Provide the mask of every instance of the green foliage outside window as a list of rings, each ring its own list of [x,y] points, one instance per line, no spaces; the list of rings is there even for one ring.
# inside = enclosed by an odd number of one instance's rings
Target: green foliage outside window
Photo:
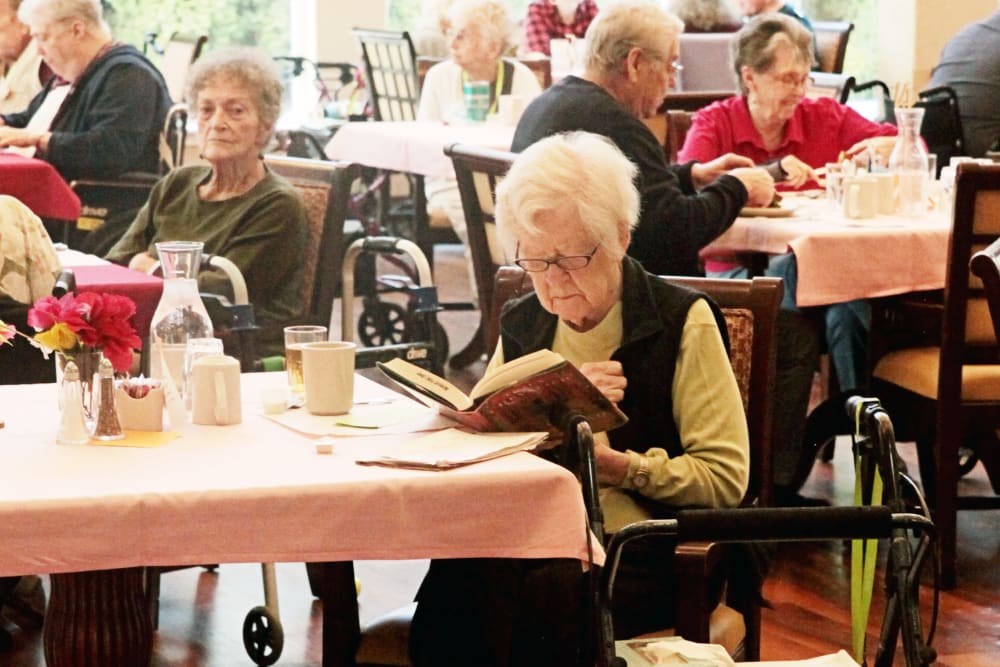
[[[855,26],[849,37],[843,72],[853,75],[859,83],[876,77],[877,69],[876,54],[877,14],[875,0],[801,0],[802,11],[812,20],[827,21],[852,21]]]
[[[388,0],[388,28],[394,30],[412,30],[417,24],[421,12],[422,0]],[[508,0],[506,3],[509,8],[511,18],[517,22],[525,16],[527,7],[531,0]]]
[[[209,3],[202,0],[114,0],[105,3],[105,16],[116,39],[132,44],[141,50],[146,32],[158,33],[157,43],[162,46],[173,32],[209,35],[209,40],[205,48],[209,50],[232,45],[257,46],[274,55],[288,54],[290,50],[290,23],[289,0],[213,0]]]

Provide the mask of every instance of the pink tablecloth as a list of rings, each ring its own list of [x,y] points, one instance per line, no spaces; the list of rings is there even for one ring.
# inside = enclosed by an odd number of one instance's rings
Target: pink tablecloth
[[[585,511],[578,482],[569,472],[527,452],[446,472],[411,471],[355,465],[355,459],[410,436],[338,438],[333,455],[316,454],[314,440],[263,417],[259,397],[265,386],[283,386],[287,380],[283,372],[242,376],[243,424],[231,426],[186,426],[181,437],[155,448],[57,445],[54,440],[58,424],[56,388],[52,384],[0,387],[0,415],[7,423],[0,433],[5,470],[13,471],[0,486],[0,576],[44,572],[71,572],[148,565],[248,562],[474,557],[587,558]],[[360,377],[354,394],[357,401],[390,391]],[[603,551],[597,546],[596,561],[603,562]]]
[[[119,294],[130,297],[136,303],[136,312],[133,322],[139,336],[144,338],[149,332],[149,327],[162,293],[162,278],[139,272],[114,264],[69,266],[75,272],[77,291],[87,291]]]
[[[447,125],[440,123],[402,121],[397,122],[361,122],[347,123],[336,132],[325,148],[326,155],[333,160],[345,161],[383,169],[435,177],[454,175],[451,162],[442,150],[453,142],[500,150],[509,150],[515,128],[492,122],[464,125]]]
[[[797,206],[795,216],[786,218],[738,218],[734,225],[706,248],[704,252],[721,253],[748,251],[776,254],[792,251],[796,256],[798,267],[797,303],[802,306],[812,306],[944,287],[947,255],[951,226],[949,217],[941,212],[933,212],[916,219],[881,215],[865,220],[847,220],[828,200],[799,198],[788,196],[785,204]]]
[[[75,220],[79,217],[81,205],[80,200],[57,171],[47,162],[40,160],[7,153],[0,153],[0,194],[13,195],[40,217],[62,220]]]

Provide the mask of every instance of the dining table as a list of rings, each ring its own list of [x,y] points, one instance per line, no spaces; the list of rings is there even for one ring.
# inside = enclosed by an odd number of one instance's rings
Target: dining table
[[[163,281],[161,277],[133,270],[78,250],[60,248],[57,253],[64,269],[71,269],[74,275],[77,292],[87,291],[118,294],[130,297],[137,307],[132,322],[137,334],[142,338],[148,337],[151,321],[162,295]]]
[[[332,160],[351,162],[370,167],[431,177],[455,177],[451,161],[444,153],[444,148],[453,143],[459,143],[499,150],[509,150],[513,139],[515,127],[493,120],[477,123],[455,123],[407,121],[361,122],[347,123],[341,126],[326,145],[325,154]]]
[[[79,217],[81,209],[80,199],[58,172],[49,162],[35,158],[29,158],[13,153],[0,151],[0,193],[15,197],[40,217],[74,222]]]
[[[221,426],[167,423],[165,432],[127,431],[124,441],[78,445],[57,444],[58,412],[56,384],[0,386],[1,436],[7,478],[0,488],[0,576],[50,572],[52,584],[43,641],[49,667],[85,664],[126,667],[150,663],[153,630],[143,590],[143,567],[244,562],[303,562],[320,564],[320,596],[323,602],[323,666],[353,664],[360,633],[352,561],[439,558],[568,558],[601,565],[604,553],[590,531],[578,481],[570,471],[525,451],[442,472],[356,464],[415,437],[404,422],[384,430],[355,429],[360,435],[325,438],[333,452],[317,446],[316,430],[292,428],[263,409],[264,390],[287,386],[285,373],[256,373],[241,376],[242,423]],[[359,374],[355,380],[353,414],[359,405],[411,400]]]
[[[849,218],[835,201],[816,191],[803,194],[790,193],[783,196],[779,209],[751,209],[752,214],[739,216],[731,227],[702,250],[702,256],[725,256],[743,253],[779,254],[793,252],[798,266],[797,304],[804,307],[825,305],[859,299],[874,298],[943,288],[951,229],[951,212],[939,209],[931,210],[918,217],[908,217],[897,214],[880,214],[864,219]]]

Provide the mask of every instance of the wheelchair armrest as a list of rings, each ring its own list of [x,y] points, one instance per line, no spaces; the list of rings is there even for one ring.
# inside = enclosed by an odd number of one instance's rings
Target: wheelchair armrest
[[[83,178],[70,181],[70,188],[76,192],[90,188],[122,188],[149,189],[161,176],[157,174],[148,172],[126,172],[116,178],[98,179]]]

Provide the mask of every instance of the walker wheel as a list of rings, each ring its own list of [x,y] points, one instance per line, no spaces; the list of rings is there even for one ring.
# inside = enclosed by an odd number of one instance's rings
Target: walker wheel
[[[258,665],[266,667],[275,663],[280,657],[283,647],[283,630],[279,619],[265,606],[257,606],[248,612],[243,625],[243,638],[244,646],[250,658]]]
[[[395,303],[380,301],[372,301],[366,305],[359,318],[357,327],[360,340],[368,347],[378,347],[405,342],[406,322],[406,310],[401,306]]]

